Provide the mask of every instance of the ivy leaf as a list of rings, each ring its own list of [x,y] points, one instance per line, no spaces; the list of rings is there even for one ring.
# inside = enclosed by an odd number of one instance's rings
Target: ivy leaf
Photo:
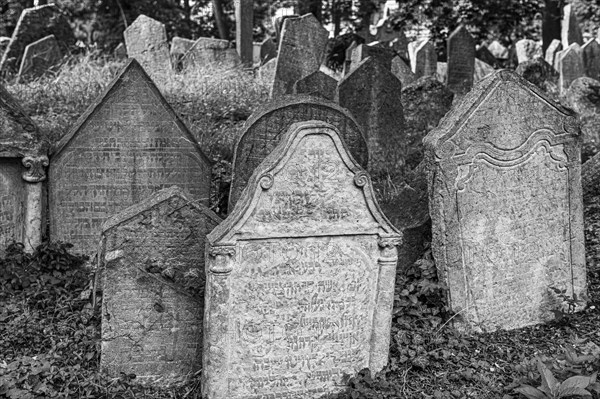
[[[555,392],[559,385],[559,383],[553,375],[552,373],[539,358],[537,359],[538,365],[538,370],[541,376],[542,380],[542,385],[539,389],[543,392],[551,396],[554,396]]]
[[[590,392],[585,389],[577,387],[571,387],[563,389],[561,385],[558,391],[559,396],[557,397],[561,398],[564,398],[572,396],[584,396],[591,397],[592,395]]]

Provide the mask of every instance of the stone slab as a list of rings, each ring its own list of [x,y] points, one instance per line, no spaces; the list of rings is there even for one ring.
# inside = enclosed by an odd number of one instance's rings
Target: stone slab
[[[504,60],[508,59],[509,53],[508,48],[503,45],[498,41],[494,39],[487,47],[488,49],[496,59],[499,59]]]
[[[119,59],[123,59],[127,58],[127,50],[124,43],[122,42],[117,45],[118,46],[114,49],[113,53],[115,57]]]
[[[568,48],[570,45],[575,43],[581,46],[584,44],[582,35],[580,27],[577,18],[575,10],[572,4],[567,4],[563,9],[563,17],[561,27],[561,37],[562,45],[564,49]]]
[[[0,257],[6,249],[13,241],[21,243],[24,242],[24,230],[26,202],[26,196],[25,183],[22,178],[24,168],[21,164],[21,158],[8,158],[0,157]]]
[[[338,83],[336,79],[325,73],[319,70],[297,81],[294,85],[292,94],[304,94],[323,98],[331,101],[335,101],[336,92]]]
[[[517,59],[519,64],[524,62],[531,61],[538,57],[542,57],[541,49],[541,45],[537,42],[533,40],[529,39],[523,39],[516,42],[515,46]]]
[[[559,85],[560,93],[564,94],[574,80],[580,77],[584,76],[584,68],[581,48],[577,43],[573,43],[567,48],[559,53],[558,72],[559,70]]]
[[[546,62],[554,67],[556,60],[557,55],[562,49],[562,44],[560,40],[554,39],[550,44],[546,50],[545,59]]]
[[[404,87],[412,83],[416,80],[416,76],[414,74],[411,70],[410,66],[406,64],[403,59],[399,56],[395,56],[392,61],[391,71],[401,82],[403,87]]]
[[[242,64],[248,67],[252,67],[253,49],[253,25],[254,19],[253,0],[236,0],[234,3],[235,10],[236,30],[236,51],[240,58]]]
[[[57,65],[62,61],[62,54],[58,43],[54,35],[50,35],[26,46],[18,74],[18,80],[19,82],[44,75],[46,72],[54,70]]]
[[[434,46],[429,40],[425,40],[417,45],[414,50],[415,51],[414,60],[414,68],[411,64],[413,71],[418,78],[425,76],[434,76],[437,71],[437,54]]]
[[[462,95],[472,89],[475,69],[475,41],[464,25],[459,25],[449,36],[447,42],[447,52],[448,56],[447,67],[447,78],[446,83],[449,89],[457,94]]]
[[[277,57],[277,47],[275,43],[272,38],[268,37],[260,43],[260,62],[262,66],[267,62]]]
[[[368,45],[364,44],[360,44],[352,51],[351,56],[351,70],[356,69],[361,62],[368,57],[372,57],[376,61],[382,63],[386,69],[391,70],[392,61],[395,56],[395,54],[393,50],[389,48],[383,47],[379,45],[370,44]]]
[[[481,80],[487,76],[495,72],[495,69],[490,65],[480,60],[481,59],[477,59],[475,60],[475,64],[474,81],[475,83]]]
[[[592,39],[587,42],[581,49],[584,71],[586,76],[596,80],[600,80],[600,44],[596,40]]]
[[[226,40],[210,38],[199,38],[182,59],[183,69],[202,68],[210,67],[208,68],[228,69],[237,67],[241,64],[241,60],[235,49],[231,47],[230,41]]]
[[[587,77],[581,77],[574,80],[569,87],[566,93],[567,104],[578,114],[582,129],[584,144],[589,143],[600,144],[600,81]],[[584,190],[590,189],[584,186]]]
[[[166,31],[164,24],[145,15],[139,15],[133,23],[125,29],[123,33],[128,54],[129,57],[136,59],[149,74],[154,78],[161,75],[168,75],[172,70]]]

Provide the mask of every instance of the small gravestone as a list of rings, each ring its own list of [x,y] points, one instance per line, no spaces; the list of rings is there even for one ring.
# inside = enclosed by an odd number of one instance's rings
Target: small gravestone
[[[576,43],[580,46],[583,45],[583,39],[580,27],[577,18],[576,13],[574,9],[572,4],[567,4],[563,9],[563,16],[561,28],[561,40],[564,49],[568,48],[572,44]]]
[[[305,94],[320,97],[331,101],[335,100],[337,85],[337,80],[325,73],[319,70],[301,79],[294,84],[293,94]]]
[[[595,39],[590,40],[581,48],[584,71],[587,76],[593,79],[600,80],[600,45]]]
[[[339,105],[349,110],[356,119],[366,136],[369,152],[369,170],[376,171],[397,169],[405,165],[407,147],[405,139],[403,110],[400,100],[402,86],[400,81],[384,64],[370,57],[361,62],[349,75],[339,82],[338,91]]]
[[[120,42],[114,50],[113,53],[115,57],[119,59],[123,59],[127,58],[127,50],[124,43]]]
[[[349,112],[334,102],[308,96],[297,95],[284,97],[276,101],[267,104],[253,113],[253,114],[246,122],[235,147],[231,185],[228,210],[232,211],[254,170],[277,145],[288,128],[294,123],[312,120],[324,121],[333,125],[338,129],[354,158],[366,170],[368,163],[368,152],[367,143],[359,125]]]
[[[572,108],[579,116],[583,135],[584,143],[591,143],[600,144],[600,81],[587,77],[581,77],[574,80],[571,84],[566,94],[568,106]],[[584,186],[584,190],[589,188]]]
[[[412,83],[416,80],[416,76],[414,74],[411,70],[410,66],[405,63],[403,59],[399,56],[395,56],[392,60],[391,71],[401,82],[403,87]]]
[[[182,59],[183,68],[188,70],[193,68],[204,67],[224,69],[236,68],[242,62],[235,49],[231,47],[230,42],[226,40],[210,38],[199,38]]]
[[[277,58],[277,48],[272,38],[268,37],[260,43],[260,61],[261,65],[262,65],[271,60]]]
[[[350,376],[367,367],[374,373],[383,369],[388,359],[397,252],[401,236],[381,212],[376,202],[369,177],[352,157],[338,130],[331,125],[316,120],[292,125],[275,149],[257,168],[233,213],[208,236],[206,268],[207,273],[202,394],[207,399],[253,398],[266,397],[316,399],[343,391]]]
[[[165,26],[160,22],[144,15],[139,15],[131,25],[127,27],[123,33],[129,58],[135,58],[146,71],[148,71],[149,75],[155,77],[169,74],[171,70],[171,64]]]
[[[562,50],[562,44],[559,40],[555,39],[554,38],[546,50],[545,57],[545,61],[550,65],[554,67],[556,58],[558,53]]]
[[[158,190],[173,185],[178,185],[191,194],[193,199],[207,205],[210,185],[210,162],[200,149],[194,137],[168,104],[152,81],[135,59],[130,59],[119,74],[96,101],[85,112],[71,131],[61,139],[52,157],[49,192],[50,224],[51,239],[74,243],[74,251],[90,254],[94,254],[102,225],[106,219],[129,206],[139,202]]]
[[[20,65],[24,52],[26,46],[38,40],[50,35],[54,35],[65,54],[75,43],[75,38],[71,28],[67,20],[55,4],[49,4],[23,10],[18,23],[14,31],[9,44],[0,62],[0,71],[4,72],[15,73]]]
[[[181,70],[182,66],[181,64],[181,60],[185,54],[189,51],[192,46],[194,45],[195,41],[190,39],[178,37],[173,37],[171,44],[170,51],[171,61],[174,68],[177,71]]]
[[[526,80],[549,94],[554,95],[558,95],[558,83],[559,77],[553,67],[547,63],[541,58],[536,58],[536,59],[522,63],[516,68],[515,72],[520,75]]]
[[[447,63],[445,62],[437,62],[437,67],[435,76],[438,81],[445,84],[447,82],[448,70]]]
[[[519,64],[524,62],[531,61],[538,57],[542,56],[540,44],[533,40],[527,39],[523,39],[516,42],[515,46],[517,59]]]
[[[358,46],[357,42],[355,41],[354,40],[346,50],[345,52],[345,56],[343,68],[343,75],[346,76],[351,71],[352,67],[352,54],[354,51]]]
[[[240,58],[242,64],[247,67],[252,67],[253,27],[254,14],[253,9],[253,0],[236,0],[234,3],[235,9],[236,31],[236,51]]]
[[[488,49],[495,58],[500,60],[504,60],[508,59],[509,53],[508,48],[503,45],[498,41],[494,39],[487,47]]]
[[[483,79],[489,75],[495,72],[495,70],[493,67],[478,59],[476,59],[475,62],[474,82],[475,83]]]
[[[542,91],[510,71],[500,71],[480,82],[440,123],[424,140],[429,190],[429,207],[433,225],[432,249],[439,275],[448,288],[449,304],[459,327],[489,332],[498,329],[513,329],[549,321],[561,307],[561,300],[553,296],[553,288],[566,291],[566,296],[584,299],[586,294],[586,273],[583,228],[583,208],[581,199],[580,160],[581,138],[574,113],[553,102]]]
[[[475,54],[477,59],[495,68],[498,66],[498,61],[490,51],[485,45],[480,45],[476,47],[476,52]]]
[[[204,308],[204,287],[205,283],[204,254],[206,235],[220,223],[221,219],[204,205],[198,204],[176,187],[164,189],[108,219],[103,225],[99,256],[102,274],[102,334],[100,369],[109,376],[118,377],[122,374],[135,374],[137,382],[153,385],[162,386],[183,382],[202,367],[202,323]]]
[[[584,75],[584,69],[580,45],[573,43],[559,54],[559,85],[560,93],[564,94],[574,80]]]
[[[268,61],[262,65],[259,69],[259,76],[261,80],[268,88],[272,87],[275,76],[275,71],[277,59],[275,58]]]
[[[453,31],[448,38],[447,43],[447,52],[448,56],[447,67],[447,87],[459,96],[469,91],[473,85],[474,74],[475,70],[475,43],[473,38],[464,25],[461,25]]]
[[[50,35],[26,46],[24,54],[21,63],[18,75],[18,81],[21,81],[41,76],[49,71],[55,70],[57,65],[62,61],[62,54],[57,41],[54,35]]]
[[[289,18],[284,21],[281,39],[279,43],[276,71],[271,93],[271,98],[276,98],[292,91],[295,82],[318,70],[324,57],[329,33],[311,13],[297,18]]]
[[[437,71],[437,54],[434,46],[428,39],[419,44],[415,49],[414,64],[413,71],[418,78],[425,76],[434,76]]]
[[[356,69],[361,62],[368,57],[374,58],[373,60],[381,63],[386,69],[391,70],[392,60],[395,56],[394,52],[390,49],[375,45],[370,45],[362,44],[357,46],[357,48],[353,50],[352,54],[351,69],[352,70]]]

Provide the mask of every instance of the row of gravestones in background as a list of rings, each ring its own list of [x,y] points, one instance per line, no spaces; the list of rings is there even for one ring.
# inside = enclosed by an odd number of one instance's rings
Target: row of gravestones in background
[[[387,359],[398,244],[402,236],[378,208],[367,173],[366,141],[352,116],[335,104],[308,98],[273,104],[249,120],[236,148],[236,160],[244,147],[246,159],[260,158],[231,214],[224,222],[206,208],[211,168],[194,140],[137,62],[131,61],[58,146],[51,158],[48,187],[52,238],[72,241],[80,251],[94,253],[101,232],[100,262],[103,272],[102,368],[111,373],[135,373],[142,380],[164,383],[174,382],[200,367],[203,359],[204,391],[210,398],[250,398],[273,392],[282,397],[313,397],[338,390],[343,377],[365,367],[380,371]],[[509,71],[500,71],[477,84],[425,139],[434,253],[441,279],[447,282],[457,325],[473,329],[515,328],[550,320],[554,305],[549,286],[586,298],[579,150],[582,141],[573,115],[547,98],[543,92]],[[16,153],[1,162],[3,227],[30,200],[28,191],[22,192]],[[23,130],[13,149],[35,137],[35,129],[21,111],[12,113]],[[40,170],[43,176],[43,156],[38,156]],[[155,194],[158,189],[178,185]]]

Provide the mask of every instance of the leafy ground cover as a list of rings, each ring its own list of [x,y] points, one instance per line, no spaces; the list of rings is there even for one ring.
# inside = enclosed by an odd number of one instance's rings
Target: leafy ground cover
[[[452,316],[445,303],[444,286],[437,281],[435,266],[428,246],[418,261],[399,272],[397,278],[389,366],[375,377],[365,370],[349,379],[348,386],[338,399],[433,398],[525,398],[515,390],[525,384],[535,387],[542,385],[542,374],[548,382],[550,372],[560,383],[575,375],[590,376],[600,368],[600,200],[585,206],[585,225],[589,291],[589,303],[584,311],[576,314],[560,313],[556,322],[510,331],[501,331],[485,334],[463,334],[452,327]],[[82,267],[84,258],[69,253],[69,245],[57,243],[45,243],[32,255],[25,254],[19,245],[12,246],[0,263],[0,397],[17,398],[71,397],[94,398],[200,398],[199,375],[190,376],[189,384],[178,388],[150,389],[137,385],[134,376],[127,375],[111,378],[98,373],[100,322],[98,307],[94,308],[92,289],[93,273]],[[196,76],[175,75],[157,83],[169,102],[182,117],[214,162],[212,207],[223,214],[235,137],[242,123],[267,97],[267,86],[244,71],[233,70],[221,75],[206,70]],[[56,74],[22,86],[8,81],[8,87],[54,143],[103,89],[123,63],[96,59],[89,56],[69,62]],[[588,390],[593,398],[600,398],[599,386],[587,380]],[[548,395],[537,398],[564,397],[565,391]],[[586,381],[577,378],[574,384],[585,385]]]

